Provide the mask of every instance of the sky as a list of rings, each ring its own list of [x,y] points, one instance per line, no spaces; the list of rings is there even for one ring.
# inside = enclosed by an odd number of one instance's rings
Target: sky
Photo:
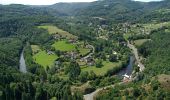
[[[54,4],[60,2],[88,2],[97,1],[95,0],[0,0],[0,4],[18,4],[33,5],[47,5]],[[137,1],[142,1],[146,2],[153,1],[161,1],[159,0],[134,0]]]

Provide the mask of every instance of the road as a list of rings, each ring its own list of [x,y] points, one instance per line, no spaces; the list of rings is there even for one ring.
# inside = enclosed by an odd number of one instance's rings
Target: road
[[[93,92],[89,94],[84,95],[84,100],[95,100],[93,99],[96,95],[96,94],[102,90],[104,90],[108,88],[114,87],[116,85],[111,85],[101,88],[99,88]],[[123,83],[124,82],[121,82],[117,84],[119,84],[119,85]]]
[[[138,51],[136,47],[134,45],[130,44],[129,40],[127,45],[132,51],[135,56],[136,61],[138,65],[140,71],[142,72],[145,68],[143,64],[141,62],[139,58]]]
[[[86,56],[80,59],[86,59],[90,57],[94,54],[95,50],[96,49],[92,46],[94,45],[88,45],[92,50],[93,51]]]
[[[136,61],[138,65],[138,68],[139,66],[141,73],[145,68],[143,64],[142,64],[139,58],[138,52],[137,48],[133,45],[129,43],[129,42],[128,40],[128,45],[127,45],[132,51],[135,56]],[[95,97],[98,92],[105,89],[110,87],[114,87],[116,85],[109,85],[111,86],[102,87],[104,88],[99,88],[93,92],[89,94],[84,95],[84,100],[95,100],[93,98]],[[121,84],[124,82],[121,82],[117,84]],[[131,80],[132,80],[132,79],[131,78]]]

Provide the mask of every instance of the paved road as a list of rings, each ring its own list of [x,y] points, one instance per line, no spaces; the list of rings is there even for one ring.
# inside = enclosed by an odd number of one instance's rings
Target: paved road
[[[130,44],[129,40],[128,42],[128,45],[127,45],[132,51],[135,56],[136,60],[137,63],[139,68],[140,68],[140,71],[143,71],[145,68],[143,64],[141,62],[139,58],[138,51],[135,47],[134,45]]]
[[[114,87],[116,85],[111,85],[101,88],[99,88],[93,92],[89,94],[84,95],[84,100],[95,100],[93,99],[96,95],[96,94],[102,90],[104,90],[108,88]],[[119,85],[124,83],[122,82],[118,83]]]

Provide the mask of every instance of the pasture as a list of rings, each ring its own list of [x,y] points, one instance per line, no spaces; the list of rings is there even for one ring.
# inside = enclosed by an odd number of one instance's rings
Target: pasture
[[[144,43],[150,40],[148,39],[138,39],[140,40],[135,40],[134,42],[135,46],[140,46]]]
[[[103,75],[107,73],[107,71],[113,69],[113,68],[118,66],[122,63],[120,62],[114,62],[114,63],[107,61],[103,61],[103,67],[99,68],[98,68],[95,66],[90,66],[86,67],[88,66],[83,66],[81,67],[81,71],[85,71],[89,72],[92,71],[97,75]]]
[[[52,45],[56,50],[65,51],[71,51],[76,50],[76,46],[72,44],[68,43],[66,43],[68,42],[64,40],[62,41],[57,41]]]
[[[68,38],[66,39],[75,38],[77,37],[71,34],[70,33],[58,28],[58,27],[51,25],[44,25],[42,26],[38,26],[38,28],[40,28],[47,29],[50,35],[51,34],[58,34],[62,36],[63,37]]]
[[[55,63],[53,62],[59,57],[56,55],[48,55],[46,51],[41,51],[36,54],[32,56],[34,57],[33,58],[35,62],[39,64],[45,68],[48,66],[50,67],[51,66]]]
[[[86,55],[90,52],[90,49],[86,48],[80,48],[78,49],[80,54],[81,55],[83,56]]]
[[[40,47],[37,45],[31,45],[31,47],[33,54],[35,54],[40,51],[41,51]]]

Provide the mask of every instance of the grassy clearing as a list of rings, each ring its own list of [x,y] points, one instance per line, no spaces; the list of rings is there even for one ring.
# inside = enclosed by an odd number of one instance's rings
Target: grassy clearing
[[[63,37],[70,38],[75,38],[77,37],[63,30],[58,28],[58,27],[50,25],[45,25],[43,26],[38,26],[38,28],[40,28],[47,29],[49,33],[50,34],[54,34],[58,33],[59,34]]]
[[[41,50],[39,46],[37,45],[31,45],[32,50],[33,54],[34,54],[40,51]]]
[[[146,24],[141,25],[144,26],[146,30],[150,32],[151,31],[159,28],[163,26],[170,26],[170,22],[162,22],[164,23],[160,23],[154,24],[156,23]]]
[[[115,67],[120,65],[120,62],[116,62],[114,63],[107,61],[103,61],[103,64],[104,66],[100,68],[96,68],[95,66],[91,66],[87,67],[88,66],[82,66],[81,71],[85,71],[89,72],[92,71],[97,75],[102,75],[106,74],[108,70],[113,69]]]
[[[48,65],[49,67],[53,65],[55,60],[59,57],[55,55],[49,55],[45,52],[47,51],[41,51],[39,52],[33,56],[34,61],[39,64],[42,65],[45,69]]]
[[[68,43],[65,41],[59,41],[55,42],[52,46],[57,50],[64,51],[71,51],[76,50],[76,48],[75,50],[76,46],[72,44]]]
[[[79,48],[80,55],[84,56],[85,55],[89,53],[90,51],[90,49],[86,48]]]
[[[158,80],[161,84],[161,87],[165,89],[166,90],[170,91],[170,75],[160,74],[162,75],[158,75]]]
[[[136,46],[140,46],[144,43],[148,41],[150,39],[138,39],[140,40],[135,40],[134,42]]]

